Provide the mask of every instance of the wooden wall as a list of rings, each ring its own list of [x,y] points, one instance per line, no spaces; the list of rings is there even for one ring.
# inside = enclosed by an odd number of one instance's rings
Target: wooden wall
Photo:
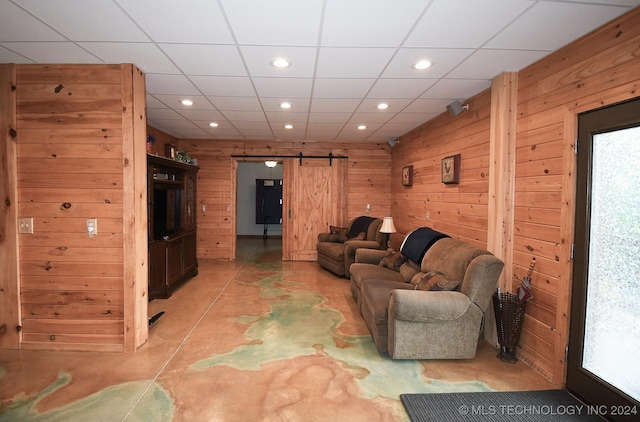
[[[131,65],[17,65],[17,161],[18,213],[20,217],[33,217],[34,234],[19,234],[20,297],[22,317],[22,349],[132,351],[145,342],[148,328],[146,309],[146,175],[144,75]],[[98,234],[92,238],[87,237],[87,218],[98,218]]]
[[[392,213],[398,234],[393,237],[393,244],[399,243],[401,236],[418,227],[426,226],[486,249],[489,181],[489,155],[491,96],[488,90],[468,100],[469,109],[454,117],[445,113],[401,137],[398,144],[393,148],[391,183],[393,196]],[[441,159],[456,154],[460,154],[460,184],[442,184],[441,179]],[[413,186],[403,186],[401,182],[402,167],[413,165]]]
[[[178,150],[187,151],[193,158],[197,158],[199,167],[197,195],[199,205],[204,201],[207,210],[204,216],[199,208],[198,221],[198,243],[197,252],[199,258],[232,259],[233,241],[232,230],[235,223],[235,200],[231,197],[234,170],[233,166],[234,160],[243,160],[232,156],[254,155],[267,156],[296,155],[301,152],[305,155],[325,155],[330,154],[348,156],[347,185],[348,218],[366,214],[366,203],[371,205],[370,215],[378,217],[389,215],[391,194],[389,182],[390,172],[390,149],[386,143],[374,144],[361,142],[345,143],[317,142],[276,142],[225,140],[190,140],[180,139],[178,145]],[[264,161],[266,158],[246,158],[250,161]]]
[[[575,149],[577,114],[640,96],[640,8],[636,8],[624,16],[519,72],[518,85],[516,163],[516,196],[513,277],[521,280],[533,255],[538,260],[533,278],[533,293],[536,297],[529,304],[521,342],[521,354],[524,359],[558,385],[564,382],[565,368],[565,347],[567,343],[570,310],[569,305],[572,275],[571,246],[574,237]]]
[[[513,266],[507,269],[507,286],[516,289],[534,257],[538,260],[532,278],[534,299],[529,301],[518,356],[556,386],[564,385],[566,372],[565,351],[567,347],[572,264],[570,254],[574,233],[575,153],[577,114],[640,96],[640,7],[523,70],[518,72],[516,104],[510,104],[517,112],[515,146],[514,207],[507,222],[513,225],[512,248]],[[402,137],[392,153],[392,215],[400,233],[422,225],[428,226],[486,248],[488,201],[500,201],[502,198],[487,199],[489,159],[491,147],[489,105],[491,92],[487,90],[468,101],[471,109],[455,117],[444,114]],[[457,185],[441,185],[438,166],[442,157],[458,153],[462,156],[461,184]],[[401,167],[414,165],[414,187],[403,187],[399,182]],[[511,171],[505,163],[502,179]],[[430,219],[426,220],[426,211],[430,211]]]

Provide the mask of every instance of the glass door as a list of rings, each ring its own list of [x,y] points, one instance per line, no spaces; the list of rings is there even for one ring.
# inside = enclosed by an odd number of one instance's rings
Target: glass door
[[[638,420],[640,416],[640,365],[637,360],[640,347],[640,99],[580,115],[578,129],[579,133],[574,268],[567,380],[567,388],[594,406],[593,411],[612,420]]]

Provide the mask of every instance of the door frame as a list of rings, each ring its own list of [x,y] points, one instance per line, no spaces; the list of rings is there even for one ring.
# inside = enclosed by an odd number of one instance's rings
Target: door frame
[[[579,121],[590,116],[592,120],[578,125],[577,132],[579,144],[575,182],[576,187],[574,239],[575,251],[573,263],[573,274],[571,286],[570,319],[566,373],[566,388],[589,403],[598,404],[607,403],[620,406],[633,404],[624,393],[603,388],[602,384],[582,370],[582,359],[584,348],[584,325],[586,305],[586,277],[588,273],[588,258],[589,232],[586,228],[590,221],[590,192],[592,169],[592,135],[632,127],[640,124],[640,115],[636,112],[640,104],[640,97],[630,100],[582,113],[577,116]]]

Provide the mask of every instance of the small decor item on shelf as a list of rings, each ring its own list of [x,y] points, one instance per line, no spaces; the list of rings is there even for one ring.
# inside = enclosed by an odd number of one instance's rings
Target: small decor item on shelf
[[[187,163],[191,162],[191,158],[188,152],[182,151],[178,151],[176,154],[176,160],[180,162]]]
[[[523,279],[521,286],[518,287],[516,295],[508,292],[502,293],[499,288],[493,296],[493,302],[496,321],[498,340],[500,344],[500,351],[497,357],[506,362],[513,363],[517,363],[516,350],[518,345],[525,314],[526,302],[533,298],[531,291],[531,275],[536,263],[535,257],[533,257],[527,274]]]
[[[152,153],[153,151],[153,145],[155,144],[156,138],[153,136],[149,135],[147,138],[147,153]]]
[[[175,146],[171,143],[166,143],[164,146],[165,157],[167,158],[174,159],[176,158],[175,153],[176,155],[176,150]]]

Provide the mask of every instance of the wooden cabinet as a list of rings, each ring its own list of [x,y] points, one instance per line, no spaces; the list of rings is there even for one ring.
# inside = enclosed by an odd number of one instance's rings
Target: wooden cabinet
[[[193,276],[197,275],[198,265],[196,254],[196,184],[198,167],[153,155],[148,155],[148,172],[149,282],[149,299],[170,297],[173,289]]]

